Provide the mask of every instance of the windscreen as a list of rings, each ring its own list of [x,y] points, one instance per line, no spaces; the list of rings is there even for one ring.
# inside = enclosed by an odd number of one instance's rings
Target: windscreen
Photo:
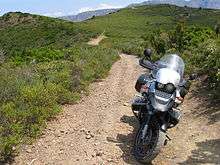
[[[185,65],[184,62],[181,57],[175,54],[170,54],[172,55],[167,55],[163,57],[157,62],[158,66],[158,69],[163,68],[168,68],[173,70],[179,73],[181,77],[183,77]]]

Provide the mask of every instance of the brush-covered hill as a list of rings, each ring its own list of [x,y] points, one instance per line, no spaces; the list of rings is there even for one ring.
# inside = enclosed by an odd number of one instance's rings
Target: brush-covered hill
[[[209,72],[209,77],[213,82],[215,87],[220,85],[218,81],[220,77],[219,69],[220,67],[219,56],[220,38],[219,40],[220,26],[220,10],[208,9],[201,9],[186,7],[181,7],[170,5],[148,5],[139,7],[122,9],[118,12],[107,16],[95,18],[81,23],[82,28],[99,33],[104,32],[107,37],[102,43],[105,47],[115,48],[125,53],[132,54],[141,55],[145,47],[153,47],[158,57],[169,52],[173,53],[175,52],[181,54],[187,63],[187,73],[194,72],[201,74]],[[213,68],[211,72],[209,68]]]
[[[96,17],[81,23],[75,23],[52,18],[22,13],[8,13],[0,18],[0,116],[0,160],[5,160],[11,158],[18,148],[19,144],[29,142],[40,134],[41,130],[45,125],[47,120],[56,115],[60,110],[59,104],[72,103],[79,99],[81,94],[87,87],[89,83],[95,80],[106,76],[111,66],[118,58],[117,51],[132,54],[141,55],[145,47],[153,47],[156,58],[170,52],[178,52],[186,60],[188,72],[197,72],[201,74],[206,73],[208,76],[210,86],[214,89],[218,89],[220,76],[219,70],[220,66],[219,58],[220,50],[219,30],[220,10],[202,9],[197,9],[167,5],[157,5],[155,6],[144,6],[122,9],[118,12],[105,16]],[[104,32],[108,38],[104,39],[99,46],[93,47],[86,44],[90,39]]]
[[[218,0],[150,0],[140,3],[132,4],[128,6],[131,7],[147,5],[151,5],[166,4],[175,5],[184,7],[185,6],[199,8],[207,8],[216,9],[220,9],[220,1]]]
[[[18,13],[10,13],[3,15],[0,19],[0,47],[6,51],[21,50],[29,48],[41,47],[50,45],[59,48],[64,47],[68,47],[68,45],[75,45],[76,43],[88,41],[91,37],[95,35],[92,31],[89,31],[80,29],[78,25],[60,20],[41,16],[33,15],[22,13],[16,12]]]
[[[179,22],[183,21],[186,26],[189,27],[195,26],[194,27],[210,28],[214,30],[214,28],[218,23],[220,19],[220,10],[204,9],[200,9],[185,7],[179,7],[171,5],[158,5],[150,6],[152,5],[142,6],[134,8],[130,8],[122,9],[118,12],[113,14],[102,17],[97,17],[91,20],[86,21],[79,24],[85,29],[99,33],[104,32],[114,43],[117,38],[120,42],[116,44],[124,44],[127,42],[133,43],[133,40],[136,47],[136,40],[141,41],[145,40],[143,38],[147,36],[151,32],[159,29],[167,31],[174,29]]]
[[[45,125],[47,120],[53,117],[61,110],[60,105],[68,103],[75,103],[79,98],[83,90],[85,92],[90,82],[102,78],[106,76],[111,66],[118,58],[118,53],[112,49],[101,47],[91,47],[86,44],[89,40],[98,34],[88,30],[81,29],[79,25],[57,19],[22,13],[8,13],[0,18],[0,97],[0,165],[2,161],[9,160],[18,149],[21,143],[29,143],[31,139],[37,137]]]

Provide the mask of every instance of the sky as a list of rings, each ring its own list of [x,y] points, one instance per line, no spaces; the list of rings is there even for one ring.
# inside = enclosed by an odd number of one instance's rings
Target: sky
[[[8,0],[0,0],[0,15],[3,15],[4,13],[17,11],[30,13],[35,14],[43,15],[47,16],[56,17],[67,15],[71,15],[86,11],[100,9],[115,8],[119,8],[124,7],[132,3],[137,3],[145,1],[143,0],[58,0]]]

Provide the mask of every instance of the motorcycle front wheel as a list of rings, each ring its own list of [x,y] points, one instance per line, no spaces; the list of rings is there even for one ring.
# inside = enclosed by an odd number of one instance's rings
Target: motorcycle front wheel
[[[136,159],[138,161],[142,163],[151,163],[153,159],[157,158],[156,157],[159,153],[162,147],[164,146],[166,138],[166,133],[162,132],[160,129],[160,128],[159,124],[155,123],[153,124],[149,124],[148,130],[145,138],[144,139],[140,138],[142,137],[142,133],[144,126],[145,125],[141,125],[137,133],[134,146],[134,156]]]

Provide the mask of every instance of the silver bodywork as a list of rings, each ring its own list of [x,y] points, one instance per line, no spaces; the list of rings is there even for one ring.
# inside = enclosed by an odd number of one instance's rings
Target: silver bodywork
[[[149,97],[151,104],[155,110],[161,111],[163,112],[167,111],[172,107],[175,100],[178,95],[178,87],[181,82],[182,78],[183,80],[184,68],[185,66],[183,61],[182,58],[177,55],[173,54],[164,57],[156,63],[158,64],[157,69],[151,72],[156,75],[152,76],[156,79],[150,83],[149,92],[150,97]],[[156,89],[156,83],[158,82],[164,84],[172,83],[176,88],[176,91],[172,94]]]

